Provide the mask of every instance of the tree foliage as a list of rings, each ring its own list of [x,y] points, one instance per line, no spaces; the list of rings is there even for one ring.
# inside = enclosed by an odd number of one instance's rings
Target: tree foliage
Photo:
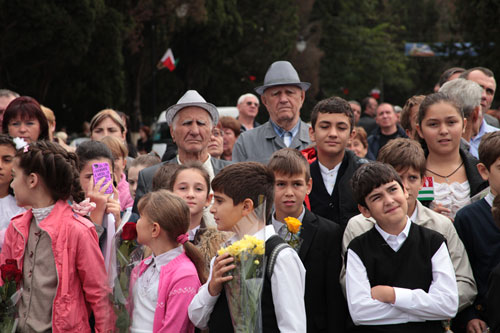
[[[208,100],[218,105],[235,105],[238,97],[245,92],[249,92],[263,81],[265,72],[271,63],[278,59],[287,58],[295,42],[297,31],[297,14],[295,2],[274,0],[265,2],[258,2],[247,0],[205,0],[206,19],[199,23],[190,22],[181,30],[174,33],[169,44],[165,44],[161,50],[172,47],[175,57],[179,59],[178,68],[172,73],[165,70],[158,73],[159,92],[167,92],[158,97],[158,105],[165,107],[175,102],[186,89],[196,89]],[[255,77],[254,82],[249,78]]]
[[[122,45],[123,27],[121,14],[107,7],[103,0],[68,1],[64,2],[51,0],[45,1],[6,0],[0,2],[0,86],[14,90],[24,95],[30,95],[54,109],[61,124],[72,121],[78,130],[80,126],[73,121],[79,117],[82,121],[105,106],[120,106],[124,101],[123,81],[123,63],[121,51]]]
[[[326,96],[339,95],[350,99],[353,98],[360,99],[368,95],[371,89],[378,87],[384,93],[389,87],[399,87],[404,90],[410,90],[412,86],[409,70],[407,66],[408,62],[402,51],[403,46],[396,41],[396,36],[405,30],[404,26],[393,23],[383,15],[383,11],[379,2],[375,0],[352,1],[344,0],[331,1],[325,0],[320,0],[316,2],[315,14],[321,17],[323,25],[323,36],[321,47],[325,53],[322,63],[321,80],[323,92]],[[343,95],[343,91],[348,91],[348,95]]]
[[[462,35],[465,42],[471,42],[473,47],[477,53],[477,56],[466,58],[464,63],[468,67],[482,66],[491,69],[495,73],[500,73],[500,64],[498,61],[498,54],[500,54],[500,27],[496,23],[500,13],[500,2],[493,0],[456,0],[455,24],[458,34]]]
[[[74,130],[105,106],[120,109],[133,116],[136,127],[141,121],[148,123],[164,109],[175,102],[188,89],[196,89],[209,101],[217,105],[234,105],[239,95],[249,92],[262,83],[267,69],[273,61],[295,59],[303,77],[309,75],[316,86],[308,94],[306,110],[324,96],[339,95],[348,99],[362,99],[374,87],[381,89],[385,100],[401,104],[414,93],[428,93],[446,65],[484,65],[500,72],[495,56],[500,45],[498,29],[494,24],[478,24],[478,22],[493,22],[500,12],[500,5],[493,0],[456,0],[456,24],[449,25],[453,4],[449,1],[424,0],[415,2],[396,0],[311,0],[305,3],[294,0],[253,1],[249,0],[92,0],[68,1],[0,0],[0,86],[34,97],[55,110],[59,124],[64,123]],[[481,56],[462,59],[459,64],[454,57],[415,59],[404,56],[404,42],[451,41],[458,38],[464,41],[472,41]],[[174,55],[179,61],[175,71],[159,70],[155,66],[167,48],[172,48]],[[294,50],[297,39],[305,30],[314,36],[314,42],[308,39],[308,51],[314,48],[314,58],[311,52],[303,52],[299,58]]]

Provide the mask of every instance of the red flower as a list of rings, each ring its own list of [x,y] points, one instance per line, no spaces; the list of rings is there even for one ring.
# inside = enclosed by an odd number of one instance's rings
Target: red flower
[[[6,281],[14,281],[17,283],[19,283],[22,277],[22,271],[17,268],[17,264],[16,260],[12,259],[7,259],[5,264],[1,265],[0,267],[2,280],[5,282]]]
[[[121,236],[123,240],[133,240],[137,238],[136,223],[132,222],[127,222],[123,227],[122,234]]]

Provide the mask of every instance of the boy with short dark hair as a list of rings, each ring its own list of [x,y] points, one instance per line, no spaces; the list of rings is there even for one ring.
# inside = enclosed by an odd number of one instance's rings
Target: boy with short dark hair
[[[471,267],[464,247],[450,219],[443,215],[435,212],[421,204],[417,199],[418,193],[422,186],[426,169],[426,158],[423,150],[418,142],[404,138],[399,138],[390,141],[380,150],[377,159],[380,162],[389,164],[397,171],[408,194],[408,215],[412,222],[440,233],[445,237],[456,276],[459,296],[459,311],[472,304],[477,291]],[[372,218],[365,218],[361,213],[349,221],[343,236],[342,253],[344,255],[351,240],[374,227],[376,221]]]
[[[298,234],[302,242],[298,250],[299,256],[306,269],[305,302],[308,332],[344,332],[347,315],[346,302],[341,290],[338,278],[342,265],[340,253],[342,230],[340,226],[309,211],[304,206],[305,196],[310,192],[312,185],[308,163],[304,156],[296,149],[286,148],[273,153],[267,167],[274,173],[275,181],[275,195],[274,204],[275,210],[271,219],[276,232],[283,238],[287,237],[284,219],[288,217],[298,218],[303,223]]]
[[[479,156],[480,162],[477,166],[479,172],[484,180],[489,180],[490,190],[486,197],[467,206],[458,211],[454,223],[456,229],[467,251],[477,284],[478,292],[474,305],[469,307],[457,316],[457,324],[461,324],[466,327],[468,331],[484,331],[489,324],[487,304],[485,299],[488,286],[488,279],[492,270],[500,263],[500,228],[496,225],[491,211],[495,198],[500,192],[500,131],[484,134],[479,147]]]
[[[407,215],[407,193],[397,172],[389,165],[376,162],[363,165],[354,174],[352,184],[359,210],[366,217],[373,217],[376,222],[375,227],[352,240],[348,247],[346,261],[346,291],[350,314],[354,324],[366,326],[362,330],[381,332],[442,332],[441,320],[455,317],[458,305],[458,296],[455,275],[444,237],[439,233],[411,222]]]
[[[272,172],[260,163],[252,162],[242,162],[225,167],[213,180],[211,185],[214,192],[214,203],[211,209],[219,231],[232,231],[241,236],[248,232],[238,229],[237,225],[239,221],[253,213],[260,205],[265,204],[266,219],[269,216],[274,196],[274,176]],[[263,331],[306,332],[306,319],[304,303],[305,269],[296,252],[291,247],[287,246],[277,254],[272,276],[265,276],[261,302]],[[225,274],[234,268],[232,257],[226,253],[212,259],[209,279],[199,290],[189,307],[189,317],[196,326],[203,329],[208,327],[211,332],[232,332],[233,330],[223,287],[225,282],[233,278]],[[266,254],[271,253],[276,246],[285,242],[276,236],[272,225],[267,225],[265,220],[253,221],[252,229],[259,230],[253,235],[266,241]]]
[[[355,132],[353,131],[354,117],[353,111],[347,101],[338,97],[331,97],[317,103],[311,112],[311,125],[309,132],[311,140],[316,143],[317,159],[310,166],[310,170],[313,181],[313,186],[309,198],[312,212],[336,223],[344,228],[351,217],[360,213],[355,203],[349,182],[354,172],[359,166],[368,160],[358,158],[352,151],[346,149],[348,141],[354,137]]]

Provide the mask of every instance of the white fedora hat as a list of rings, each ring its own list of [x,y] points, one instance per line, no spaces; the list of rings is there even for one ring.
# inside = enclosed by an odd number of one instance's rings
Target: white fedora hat
[[[271,65],[266,73],[264,81],[264,85],[255,88],[255,91],[260,95],[262,95],[266,89],[274,86],[287,85],[294,85],[299,87],[305,91],[309,88],[311,84],[307,82],[301,82],[297,72],[290,62],[286,61],[276,61]]]
[[[171,125],[175,116],[178,112],[184,108],[192,106],[198,107],[203,109],[207,111],[210,115],[214,126],[218,123],[219,115],[217,108],[213,104],[209,103],[195,90],[189,90],[178,100],[177,104],[170,106],[166,111],[166,120],[169,125]]]

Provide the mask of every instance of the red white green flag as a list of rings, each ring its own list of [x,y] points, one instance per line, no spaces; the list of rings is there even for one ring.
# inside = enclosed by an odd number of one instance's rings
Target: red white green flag
[[[176,68],[177,62],[174,57],[172,51],[169,47],[163,56],[160,61],[159,68],[163,67],[167,68],[171,71],[172,71]]]

